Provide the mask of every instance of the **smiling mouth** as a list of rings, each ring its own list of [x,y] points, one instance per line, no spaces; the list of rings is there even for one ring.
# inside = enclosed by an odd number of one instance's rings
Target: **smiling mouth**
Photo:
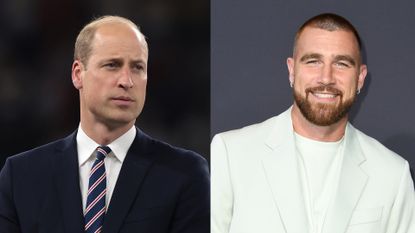
[[[323,93],[315,92],[311,92],[311,94],[318,98],[331,99],[335,98],[339,95],[338,94],[330,93]]]
[[[315,87],[307,88],[305,91],[307,95],[310,94],[319,99],[333,100],[334,99],[339,96],[341,97],[342,96],[342,92],[338,89],[333,87],[334,86],[319,86]]]

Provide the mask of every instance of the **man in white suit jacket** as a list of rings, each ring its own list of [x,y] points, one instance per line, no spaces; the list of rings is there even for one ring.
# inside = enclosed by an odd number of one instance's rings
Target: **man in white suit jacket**
[[[293,89],[295,100],[293,106],[283,113],[266,121],[240,129],[218,134],[213,138],[211,148],[211,214],[211,233],[415,233],[415,194],[408,162],[373,139],[353,127],[348,121],[348,112],[363,85],[367,72],[366,66],[362,64],[360,51],[361,43],[357,31],[346,19],[334,14],[322,14],[309,19],[299,30],[296,36],[293,57],[287,59],[290,84]]]

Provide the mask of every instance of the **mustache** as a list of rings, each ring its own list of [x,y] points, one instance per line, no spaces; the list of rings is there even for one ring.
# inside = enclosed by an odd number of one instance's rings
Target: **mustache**
[[[330,85],[321,85],[319,86],[306,88],[305,90],[306,94],[310,93],[311,92],[325,92],[333,94],[342,96],[343,94],[344,93],[340,90]]]

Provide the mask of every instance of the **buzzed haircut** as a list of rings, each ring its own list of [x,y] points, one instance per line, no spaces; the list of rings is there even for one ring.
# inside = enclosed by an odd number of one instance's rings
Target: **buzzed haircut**
[[[330,13],[324,13],[315,16],[306,21],[298,30],[295,37],[293,50],[293,54],[295,53],[297,41],[302,32],[306,27],[310,27],[317,28],[325,30],[330,31],[342,30],[352,32],[356,39],[358,43],[359,51],[362,47],[362,43],[359,35],[356,29],[348,20],[341,16],[336,14]]]

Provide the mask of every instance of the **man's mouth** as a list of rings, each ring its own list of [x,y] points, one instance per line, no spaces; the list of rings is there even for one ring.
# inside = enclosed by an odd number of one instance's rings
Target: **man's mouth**
[[[114,100],[125,101],[129,101],[133,102],[134,100],[132,98],[125,96],[119,96],[111,98]]]
[[[306,94],[312,93],[311,94],[314,96],[318,98],[325,99],[332,99],[337,97],[338,96],[342,96],[342,92],[338,89],[331,86],[317,86],[319,87],[314,87],[308,88],[305,90]]]
[[[112,98],[111,97],[111,101],[118,106],[123,107],[127,107],[132,106],[132,105],[135,101],[135,100],[127,96],[117,96]]]
[[[317,97],[318,98],[324,98],[328,99],[335,98],[339,95],[338,94],[330,93],[323,93],[315,92],[311,92],[312,94],[313,95]]]
[[[308,88],[305,90],[307,97],[309,93],[310,94],[312,95],[315,100],[331,103],[337,101],[337,97],[340,97],[341,99],[342,93],[339,89],[338,89],[331,86],[316,86],[318,87],[314,87]]]

